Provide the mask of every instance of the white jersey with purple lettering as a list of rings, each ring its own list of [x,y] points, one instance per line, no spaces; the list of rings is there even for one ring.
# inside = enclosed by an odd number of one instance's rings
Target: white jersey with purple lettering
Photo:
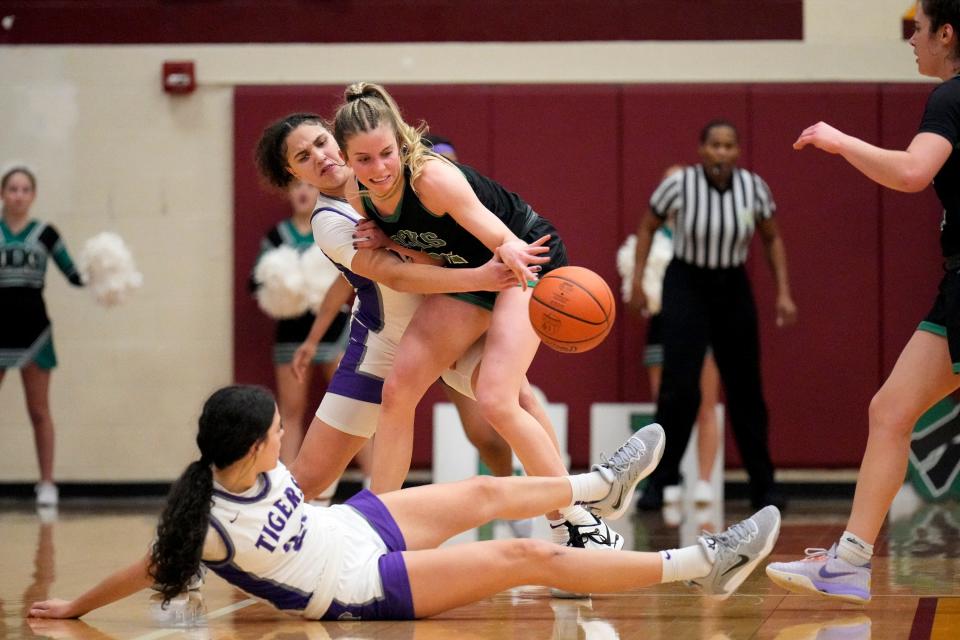
[[[358,250],[352,245],[356,224],[363,219],[347,202],[320,194],[311,221],[315,242],[357,291],[349,342],[337,371],[329,384],[316,414],[318,418],[337,429],[356,436],[369,437],[375,432],[379,413],[383,380],[392,368],[399,342],[414,313],[425,297],[419,294],[399,292],[353,272],[350,265]],[[479,363],[483,348],[482,338],[471,347],[443,377],[448,384],[463,395],[472,398],[471,379],[473,371]]]
[[[340,270],[357,291],[357,298],[354,305],[354,317],[368,330],[376,334],[396,345],[424,297],[419,294],[399,292],[351,272],[352,261],[358,250],[353,247],[355,227],[363,218],[346,202],[320,194],[311,219],[314,241],[324,253]]]
[[[301,489],[285,466],[279,462],[274,469],[260,475],[254,487],[239,495],[232,494],[215,482],[213,491],[209,530],[202,554],[203,563],[224,580],[253,596],[267,601],[279,609],[314,619],[321,617],[329,607],[337,589],[348,532],[328,510],[305,503]]]

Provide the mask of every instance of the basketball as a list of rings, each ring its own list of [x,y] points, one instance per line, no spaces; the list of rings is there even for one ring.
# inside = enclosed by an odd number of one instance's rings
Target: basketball
[[[615,304],[612,290],[601,277],[589,269],[576,266],[566,266],[551,271],[536,283],[529,305],[529,315],[532,326],[542,342],[555,350],[565,353],[579,353],[587,351],[599,345],[611,331],[615,317]]]

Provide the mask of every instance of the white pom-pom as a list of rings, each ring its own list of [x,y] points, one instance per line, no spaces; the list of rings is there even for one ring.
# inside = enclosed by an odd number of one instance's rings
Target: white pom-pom
[[[254,280],[259,286],[255,295],[259,306],[267,315],[277,319],[297,317],[306,312],[309,307],[309,302],[303,273],[300,264],[300,257],[297,251],[290,247],[283,246],[264,253],[258,262],[254,271]]]
[[[652,315],[660,312],[662,301],[662,284],[666,269],[673,256],[672,238],[667,234],[661,231],[654,234],[641,282],[641,286],[647,299],[647,309]],[[636,235],[631,233],[617,251],[617,267],[622,279],[621,284],[621,294],[624,302],[629,302],[632,296],[632,283],[635,267]]]
[[[622,279],[621,284],[621,291],[623,302],[629,302],[632,296],[632,283],[635,265],[636,238],[636,234],[631,234],[625,240],[618,250],[617,255],[617,269]]]
[[[86,241],[78,257],[78,270],[83,281],[91,290],[97,302],[105,306],[112,306],[124,301],[133,290],[140,287],[143,281],[142,274],[137,271],[132,255],[120,236],[112,232],[103,232],[92,237]]]
[[[647,299],[647,309],[652,315],[660,312],[662,304],[662,287],[666,269],[673,257],[673,242],[671,236],[661,230],[654,234],[653,239],[641,283],[643,289]]]
[[[319,306],[330,287],[340,275],[340,271],[318,246],[314,245],[301,254],[300,261],[305,281],[306,292],[310,308],[315,309]]]

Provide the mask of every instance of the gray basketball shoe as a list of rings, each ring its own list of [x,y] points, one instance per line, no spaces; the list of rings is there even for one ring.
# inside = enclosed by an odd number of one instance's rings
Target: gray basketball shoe
[[[709,557],[713,557],[713,568],[707,576],[691,581],[693,585],[699,586],[705,594],[713,596],[717,599],[726,599],[740,586],[753,570],[772,550],[778,538],[781,520],[779,510],[774,506],[767,506],[748,518],[732,526],[719,534],[704,534],[698,540]]]
[[[663,454],[665,443],[665,431],[659,424],[653,423],[640,429],[608,458],[603,458],[601,463],[593,466],[592,470],[600,473],[611,485],[610,492],[603,498],[594,502],[584,503],[583,506],[595,515],[610,520],[618,519],[626,512],[632,503],[634,491],[638,483],[655,469]]]

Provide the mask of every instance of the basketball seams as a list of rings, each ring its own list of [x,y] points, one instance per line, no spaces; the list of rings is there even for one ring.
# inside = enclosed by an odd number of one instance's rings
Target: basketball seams
[[[594,272],[583,267],[565,266],[550,272],[535,285],[529,303],[529,314],[533,328],[543,343],[561,353],[581,353],[591,350],[603,342],[611,331],[616,312],[616,300],[609,286],[604,279]]]
[[[606,308],[596,296],[591,291],[587,289],[579,282],[575,280],[561,276],[555,275],[550,275],[553,279],[569,283],[585,294],[596,303],[597,307],[602,311],[605,317],[604,323],[606,322],[610,315],[606,310]],[[536,287],[534,287],[534,292],[532,298],[536,300],[548,308],[554,309],[536,297]],[[579,320],[581,318],[575,318]]]
[[[546,304],[543,300],[539,299],[534,295],[532,300],[549,310],[582,323],[593,326],[599,326],[608,324],[609,316],[602,307],[598,306],[598,307],[605,317],[602,321],[595,322],[584,319]]]

